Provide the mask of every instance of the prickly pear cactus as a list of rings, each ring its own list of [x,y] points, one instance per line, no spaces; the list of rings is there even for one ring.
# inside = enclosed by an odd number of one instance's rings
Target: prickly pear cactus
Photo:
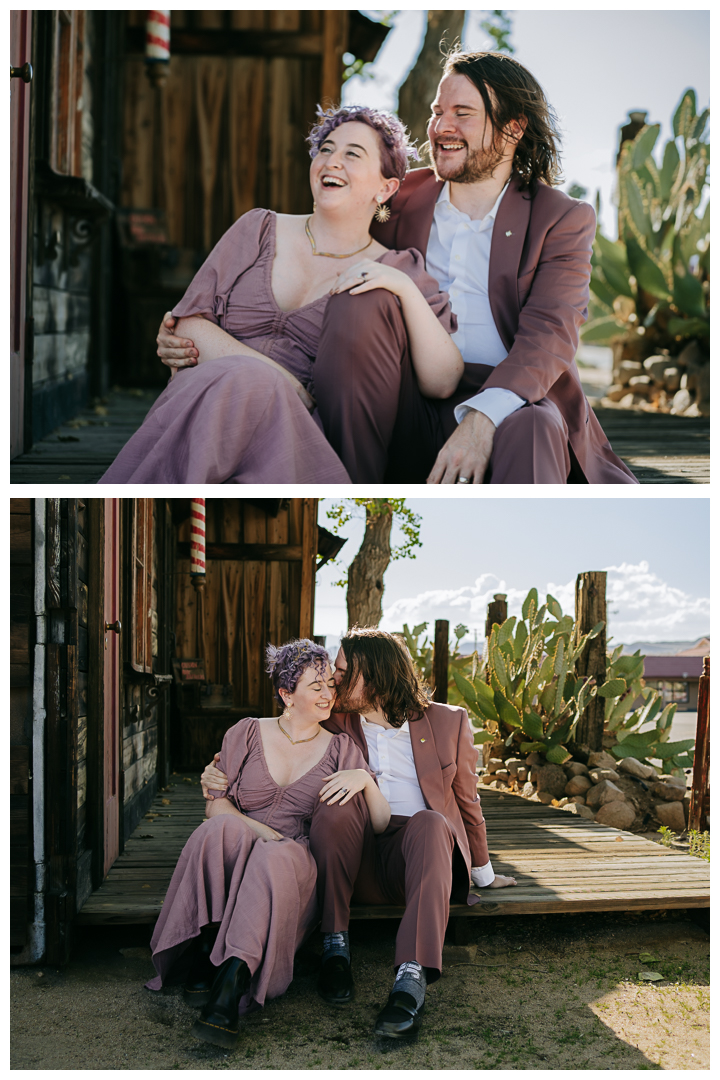
[[[603,624],[599,624],[587,634],[577,637],[573,617],[563,615],[560,603],[549,594],[540,606],[537,590],[531,589],[523,603],[521,619],[514,617],[492,627],[485,664],[474,679],[469,680],[459,671],[453,671],[455,683],[481,729],[476,736],[476,742],[480,743],[496,737],[499,731],[506,736],[506,745],[518,744],[520,752],[541,751],[550,762],[561,764],[571,756],[564,744],[571,739],[580,717],[597,690],[594,680],[575,676],[575,661],[589,640],[599,634]]]
[[[642,359],[662,350],[673,356],[692,338],[705,349],[709,342],[710,210],[705,194],[709,162],[708,109],[697,115],[695,90],[687,89],[683,95],[673,118],[673,133],[657,162],[653,153],[661,129],[658,124],[644,126],[635,139],[623,145],[618,166],[618,240],[613,242],[597,231],[592,260],[590,320],[581,333],[585,343],[625,345],[624,358]]]

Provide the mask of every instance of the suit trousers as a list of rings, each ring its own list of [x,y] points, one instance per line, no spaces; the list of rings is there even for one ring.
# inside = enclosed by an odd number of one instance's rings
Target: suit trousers
[[[420,811],[411,817],[393,816],[385,832],[377,836],[373,833],[364,799],[358,796],[342,807],[320,803],[313,817],[310,832],[310,848],[318,868],[318,900],[322,911],[321,930],[325,932],[348,930],[351,900],[357,904],[392,904],[406,906],[396,938],[395,966],[414,959],[428,969],[428,983],[439,978],[442,966],[442,949],[448,920],[454,868],[456,888],[467,896],[467,871],[456,847],[451,827],[444,815],[432,810]]]
[[[423,443],[405,449],[402,457],[409,451],[414,468],[406,482],[424,482],[433,464],[440,425],[432,407],[420,393],[410,358],[406,328],[398,299],[386,289],[379,289],[352,297],[346,292],[331,296],[326,307],[314,368],[312,390],[326,437],[347,470],[353,483],[404,479],[393,475],[393,463],[398,454],[398,439],[394,437],[396,422],[402,417],[402,431],[409,431]]]
[[[410,358],[406,327],[397,297],[381,288],[355,297],[343,292],[330,298],[326,310],[314,370],[314,394],[326,436],[354,482],[425,483],[442,446],[455,428],[454,407],[479,391],[493,369],[487,365],[466,364],[463,378],[452,397],[445,400],[427,399],[421,394]],[[557,406],[547,399],[520,408],[499,425],[484,484],[586,483],[569,447],[567,426]]]

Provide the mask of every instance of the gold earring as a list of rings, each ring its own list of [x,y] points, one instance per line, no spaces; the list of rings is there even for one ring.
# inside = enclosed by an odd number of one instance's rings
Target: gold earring
[[[385,223],[391,218],[391,213],[387,205],[382,202],[378,202],[376,208],[374,215],[374,219],[380,223]]]
[[[316,202],[314,199],[313,204],[313,213],[316,212]]]

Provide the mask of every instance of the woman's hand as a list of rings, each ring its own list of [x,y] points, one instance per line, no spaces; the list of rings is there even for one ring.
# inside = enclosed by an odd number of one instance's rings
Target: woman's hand
[[[320,801],[332,804],[344,805],[349,802],[351,798],[363,791],[371,780],[370,774],[361,768],[352,770],[341,770],[325,778],[325,783],[319,793]]]
[[[383,288],[397,296],[402,300],[414,294],[422,295],[410,277],[399,269],[368,259],[364,259],[339,273],[336,283],[330,291],[331,295],[349,290],[351,295],[355,295]]]
[[[348,291],[352,296],[383,288],[399,297],[410,346],[410,355],[420,391],[426,398],[449,398],[457,387],[463,372],[463,358],[436,316],[423,294],[411,277],[397,268],[365,258],[339,274],[331,294]]]
[[[212,763],[206,766],[201,776],[201,784],[203,795],[206,800],[210,800],[214,797],[209,793],[211,790],[224,791],[228,789],[228,777],[216,767],[218,761],[220,757],[220,753],[215,753]]]
[[[164,316],[160,326],[156,340],[158,345],[157,353],[163,364],[171,368],[171,379],[175,374],[177,370],[184,367],[193,367],[197,365],[197,358],[199,354],[192,340],[173,335],[177,319],[168,311]]]

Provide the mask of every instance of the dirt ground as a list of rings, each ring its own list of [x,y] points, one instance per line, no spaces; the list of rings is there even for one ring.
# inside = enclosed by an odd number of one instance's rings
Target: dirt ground
[[[297,962],[296,976],[287,993],[243,1021],[238,1046],[232,1053],[195,1040],[189,1033],[196,1012],[184,1003],[180,986],[153,993],[142,987],[153,972],[148,946],[150,927],[84,928],[68,967],[11,970],[11,1068],[16,1069],[471,1069],[709,1069],[709,935],[689,911],[616,915],[480,917],[461,920],[471,944],[446,946],[443,978],[429,988],[423,1028],[412,1045],[374,1038],[373,1021],[391,985],[395,921],[380,920],[352,925],[353,965],[358,994],[350,1007],[332,1009],[315,994],[319,937],[312,938]],[[642,969],[660,973],[664,980],[653,984],[637,980]]]

